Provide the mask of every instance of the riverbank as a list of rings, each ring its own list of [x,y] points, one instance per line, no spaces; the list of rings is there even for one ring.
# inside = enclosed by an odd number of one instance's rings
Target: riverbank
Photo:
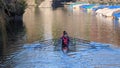
[[[113,19],[117,19],[120,20],[120,8],[119,4],[112,5],[108,4],[93,4],[81,2],[74,2],[76,3],[72,3],[66,7],[68,8],[68,9],[73,11],[74,12],[78,11],[79,13],[80,11],[81,10],[89,14],[93,14],[97,16],[101,16],[105,18]]]

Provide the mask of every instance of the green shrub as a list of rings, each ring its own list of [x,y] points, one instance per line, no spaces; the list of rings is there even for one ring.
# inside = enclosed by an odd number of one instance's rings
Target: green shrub
[[[15,4],[15,11],[16,15],[22,15],[23,14],[25,9],[26,9],[27,5],[26,1],[24,0],[20,0],[16,2],[18,3]]]
[[[0,0],[0,9],[3,9],[8,16],[22,15],[23,15],[25,8],[26,10],[27,4],[25,0],[16,0],[9,2],[4,0]]]

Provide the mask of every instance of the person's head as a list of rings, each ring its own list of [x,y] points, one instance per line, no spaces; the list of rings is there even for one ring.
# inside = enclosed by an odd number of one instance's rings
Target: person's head
[[[63,31],[63,35],[66,36],[67,36],[67,32],[65,31]]]

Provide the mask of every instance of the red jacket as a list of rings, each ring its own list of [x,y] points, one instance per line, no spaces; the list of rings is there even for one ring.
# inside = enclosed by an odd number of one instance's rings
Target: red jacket
[[[68,45],[69,43],[69,37],[67,35],[65,38],[64,34],[61,39],[62,39],[62,45]]]

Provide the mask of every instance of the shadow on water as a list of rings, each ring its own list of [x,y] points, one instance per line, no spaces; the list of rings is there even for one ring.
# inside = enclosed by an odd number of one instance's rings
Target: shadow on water
[[[8,41],[17,41],[18,38],[20,38],[20,36],[22,37],[25,34],[25,28],[24,28],[24,25],[22,19],[18,20],[16,18],[15,20],[11,20],[8,26],[7,26],[7,34],[8,34],[8,38],[9,38]],[[20,34],[22,34],[20,35]],[[21,35],[23,35],[21,36]]]
[[[16,46],[18,46],[22,43],[24,42],[22,41],[23,39],[22,38],[24,35],[25,34],[24,30],[24,26],[21,15],[20,17],[15,17],[8,20],[10,21],[3,21],[5,20],[1,21],[0,26],[0,53],[1,61],[0,59],[1,62],[5,60],[6,58],[6,56],[10,55],[12,53],[17,51],[18,47]],[[22,40],[20,41],[21,38]],[[18,41],[20,42],[17,42]]]

